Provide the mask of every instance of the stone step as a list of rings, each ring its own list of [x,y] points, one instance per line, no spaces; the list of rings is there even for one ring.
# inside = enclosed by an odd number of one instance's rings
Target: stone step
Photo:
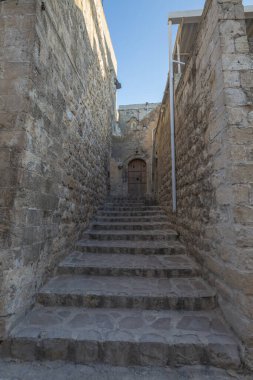
[[[235,369],[241,366],[237,341],[225,324],[217,310],[205,312],[167,311],[112,309],[97,309],[53,307],[36,306],[18,326],[13,329],[8,340],[5,344],[4,355],[26,361],[61,360],[84,364],[101,363],[119,366],[127,366],[136,365],[147,366],[172,367],[195,364],[202,364],[229,369]]]
[[[96,216],[94,219],[94,223],[125,223],[133,224],[140,223],[144,223],[146,224],[151,222],[154,223],[166,223],[170,224],[168,221],[168,217],[164,215],[159,215],[161,216],[151,216],[153,217],[147,216],[108,216]]]
[[[141,198],[139,197],[133,198],[135,197],[130,197],[132,198],[107,198],[105,202],[108,203],[118,204],[119,203],[142,203],[151,202],[151,200],[147,200],[146,198],[142,197]],[[158,202],[154,201],[152,201],[156,203]]]
[[[247,372],[243,374],[241,370],[233,369],[222,369],[211,366],[199,365],[191,365],[176,367],[170,367],[166,366],[162,367],[154,366],[115,366],[107,364],[76,364],[71,362],[61,361],[24,361],[12,359],[0,359],[0,379],[11,380],[23,379],[26,380],[89,380],[138,380],[187,380],[252,380],[252,373],[247,375]]]
[[[164,211],[120,211],[102,210],[98,210],[97,214],[95,215],[100,216],[114,217],[112,216],[119,217],[137,217],[135,216],[142,217],[146,217],[150,219],[151,220],[154,216],[159,217],[161,216],[166,217],[166,215]]]
[[[93,223],[92,228],[94,230],[100,231],[101,230],[105,231],[106,230],[117,230],[136,231],[165,230],[169,230],[171,226],[168,222],[115,222],[114,221],[108,222],[98,222],[98,221]]]
[[[216,292],[199,277],[191,278],[155,278],[129,277],[121,276],[115,277],[107,276],[71,275],[58,275],[50,280],[39,292],[37,298],[38,302],[46,306],[71,306],[88,307],[152,309],[160,310],[164,309],[179,310],[210,310],[216,307]]]
[[[104,241],[113,241],[117,240],[132,241],[132,242],[137,241],[149,241],[172,240],[177,240],[178,235],[175,231],[171,230],[160,230],[162,231],[156,230],[144,231],[140,230],[136,231],[129,231],[125,230],[121,231],[120,230],[102,231],[94,231],[90,230],[83,235],[83,239],[91,240]]]
[[[160,206],[135,206],[131,207],[121,206],[104,206],[103,208],[99,208],[98,211],[130,211],[128,212],[137,211],[158,211],[160,212],[163,211]]]
[[[89,275],[116,276],[131,276],[168,278],[171,277],[187,277],[196,276],[200,274],[199,266],[189,257],[185,255],[174,256],[158,255],[151,256],[143,255],[132,255],[104,254],[73,252],[59,264],[58,274]]]
[[[100,253],[109,253],[132,254],[143,254],[147,255],[162,254],[185,254],[186,252],[184,245],[183,245],[177,241],[162,240],[156,241],[124,241],[122,240],[108,241],[84,240],[80,240],[76,245],[76,249],[81,252]]]
[[[103,205],[103,208],[112,207],[129,207],[133,208],[138,207],[146,207],[145,203],[143,202],[122,202],[116,203],[108,202]],[[156,205],[151,205],[154,206],[158,206]]]

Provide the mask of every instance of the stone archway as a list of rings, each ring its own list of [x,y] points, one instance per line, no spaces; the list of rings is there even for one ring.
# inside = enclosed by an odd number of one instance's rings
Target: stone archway
[[[141,197],[145,195],[147,190],[147,166],[145,161],[141,159],[137,158],[139,159],[134,159],[129,162],[128,167],[128,192],[129,196],[136,197]]]

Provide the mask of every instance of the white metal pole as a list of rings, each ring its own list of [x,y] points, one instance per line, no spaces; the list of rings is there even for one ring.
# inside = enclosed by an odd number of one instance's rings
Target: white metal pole
[[[181,74],[181,65],[180,60],[181,62],[180,49],[180,45],[178,41],[177,42],[177,52],[178,68],[178,74]]]
[[[176,181],[176,173],[175,150],[175,129],[174,106],[174,77],[173,58],[173,54],[172,31],[172,22],[173,21],[169,20],[169,76],[170,98],[170,118],[171,140],[171,150],[172,172],[172,209],[175,214],[177,207]]]

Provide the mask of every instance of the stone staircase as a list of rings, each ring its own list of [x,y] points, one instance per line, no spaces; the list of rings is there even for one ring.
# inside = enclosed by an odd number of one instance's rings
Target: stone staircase
[[[117,366],[159,366],[210,365],[222,368],[239,368],[240,362],[238,342],[224,322],[217,306],[216,292],[202,279],[198,265],[186,254],[185,247],[180,243],[176,232],[172,230],[165,214],[160,207],[146,204],[141,200],[116,201],[107,203],[99,210],[91,227],[76,245],[76,249],[60,263],[57,275],[48,282],[39,292],[36,306],[11,332],[5,351],[7,356],[29,361],[40,360],[64,360],[82,364],[101,363]]]

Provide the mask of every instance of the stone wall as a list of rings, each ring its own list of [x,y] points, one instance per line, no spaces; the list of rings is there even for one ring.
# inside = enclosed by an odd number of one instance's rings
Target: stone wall
[[[153,131],[157,124],[160,106],[161,105],[152,103],[122,106],[119,107],[119,113],[118,122],[115,126],[113,133],[112,142],[111,169],[110,178],[111,176],[111,196],[126,197],[128,196],[128,163],[134,159],[141,159],[145,161],[147,166],[147,196],[150,197],[153,191],[152,184],[152,168],[153,146]]]
[[[31,305],[38,289],[55,267],[56,263],[73,248],[74,243],[88,224],[97,207],[107,195],[109,184],[108,176],[110,159],[111,128],[115,121],[115,95],[116,61],[100,0],[49,0],[45,2],[34,0],[6,0],[0,3],[0,107],[1,219],[0,229],[1,237],[0,271],[1,275],[0,312],[0,335],[4,336],[10,327]]]
[[[227,320],[246,346],[246,352],[242,352],[246,362],[252,364],[253,354],[253,228],[253,155],[253,60],[250,54],[245,25],[244,11],[240,0],[207,0],[192,55],[185,69],[177,88],[175,96],[176,159],[178,207],[176,215],[172,213],[170,143],[168,98],[165,96],[155,139],[155,147],[157,158],[157,169],[155,175],[156,190],[160,202],[164,207],[188,248],[189,253],[194,255],[202,265],[204,274],[218,290],[220,306]]]
[[[249,47],[251,53],[253,53],[253,19],[250,19],[246,20],[246,31],[248,39]]]

